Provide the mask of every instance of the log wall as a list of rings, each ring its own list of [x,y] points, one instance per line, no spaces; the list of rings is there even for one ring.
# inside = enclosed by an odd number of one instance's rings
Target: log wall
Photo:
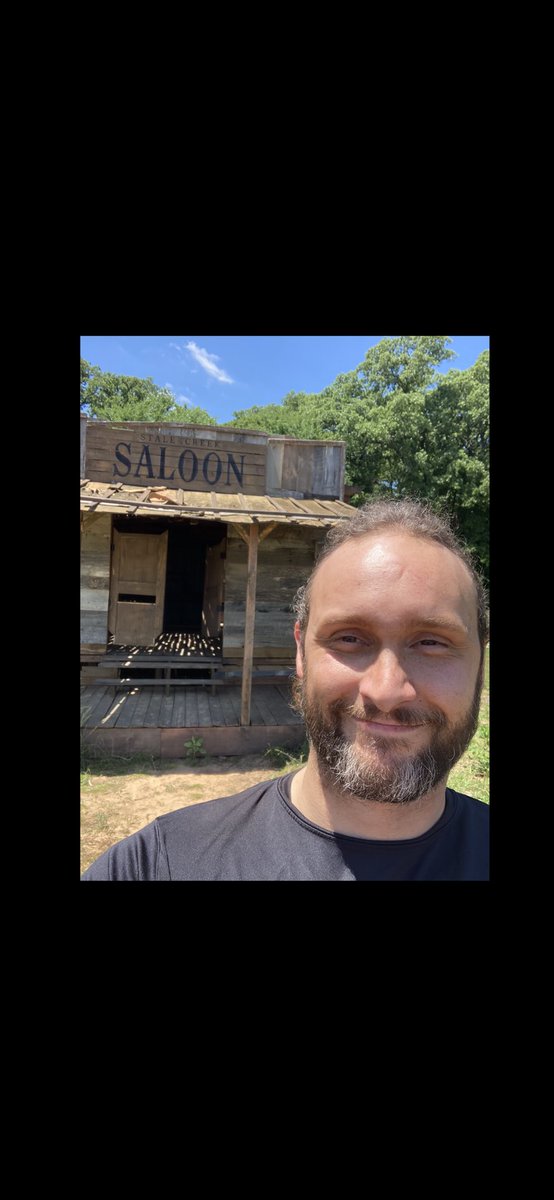
[[[267,460],[267,487],[269,495],[287,495],[300,498],[342,499],[344,486],[345,443],[279,438],[268,438]]]
[[[110,571],[111,519],[110,514],[82,514],[81,550],[81,647],[85,646],[91,649],[107,644]]]
[[[296,649],[293,633],[295,619],[291,607],[295,592],[306,581],[315,561],[315,547],[322,539],[325,531],[317,528],[304,529],[280,524],[259,544],[256,597],[256,610],[254,636],[254,662],[262,660],[294,662]],[[245,606],[248,548],[242,539],[229,527],[225,568],[225,588],[223,654],[224,662],[241,664],[244,645]]]

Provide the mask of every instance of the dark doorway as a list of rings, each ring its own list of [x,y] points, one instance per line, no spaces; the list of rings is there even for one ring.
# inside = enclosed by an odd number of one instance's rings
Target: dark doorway
[[[206,600],[206,567],[210,548],[221,544],[221,556],[225,551],[226,525],[220,522],[179,520],[175,519],[169,521],[158,518],[114,518],[114,528],[121,532],[141,534],[168,532],[163,633],[203,633],[202,615]],[[210,569],[213,575],[213,562]]]
[[[191,632],[200,633],[202,629],[202,616],[204,597],[206,554],[209,547],[221,542],[226,530],[222,523],[202,521],[195,524],[187,521],[170,523],[169,532],[164,620],[164,632],[171,633]]]

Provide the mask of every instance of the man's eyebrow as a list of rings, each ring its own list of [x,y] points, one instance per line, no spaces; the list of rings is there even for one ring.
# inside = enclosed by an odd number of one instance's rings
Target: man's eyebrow
[[[460,621],[453,621],[449,618],[433,617],[423,617],[416,619],[412,622],[414,626],[424,626],[428,628],[443,629],[465,634],[468,633],[468,628]]]
[[[408,619],[405,624],[413,629],[424,627],[428,629],[438,629],[447,630],[459,634],[467,635],[469,631],[468,627],[461,621],[456,621],[449,617],[431,616],[416,616]],[[363,614],[359,614],[329,616],[322,622],[322,626],[326,628],[331,625],[356,626],[368,623],[368,618]]]

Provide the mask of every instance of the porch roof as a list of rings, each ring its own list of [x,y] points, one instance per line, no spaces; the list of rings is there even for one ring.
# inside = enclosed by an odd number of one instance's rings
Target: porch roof
[[[145,516],[192,517],[196,520],[215,520],[237,524],[268,524],[280,523],[326,527],[353,516],[357,509],[339,500],[294,499],[290,497],[262,495],[229,494],[171,489],[158,486],[143,488],[120,483],[111,484],[85,479],[81,481],[80,506],[83,512],[124,514]]]

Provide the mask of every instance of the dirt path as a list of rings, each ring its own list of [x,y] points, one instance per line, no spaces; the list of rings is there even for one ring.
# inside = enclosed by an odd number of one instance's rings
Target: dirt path
[[[181,761],[127,775],[110,775],[90,774],[81,789],[81,871],[85,870],[96,858],[116,842],[143,827],[159,815],[185,806],[236,793],[279,773],[263,755],[223,757],[195,767]]]

